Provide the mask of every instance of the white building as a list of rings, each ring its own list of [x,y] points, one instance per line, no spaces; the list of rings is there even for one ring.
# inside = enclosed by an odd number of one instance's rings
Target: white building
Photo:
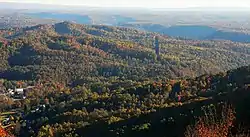
[[[17,88],[16,90],[15,88],[15,92],[19,94],[24,94],[24,89],[22,88]]]

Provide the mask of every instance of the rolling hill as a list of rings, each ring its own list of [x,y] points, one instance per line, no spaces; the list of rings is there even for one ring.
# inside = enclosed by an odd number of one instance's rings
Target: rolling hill
[[[3,58],[2,67],[1,77],[7,79],[25,80],[40,79],[37,77],[49,77],[68,84],[77,81],[85,80],[89,77],[97,77],[106,81],[114,77],[123,78],[131,80],[135,80],[147,78],[160,79],[182,77],[187,76],[191,77],[207,73],[214,73],[231,69],[250,64],[249,49],[249,44],[236,43],[228,41],[210,41],[188,40],[175,39],[160,34],[161,52],[160,59],[157,60],[153,44],[153,37],[158,34],[120,27],[92,25],[93,26],[75,24],[67,22],[63,22],[52,25],[41,25],[23,28],[14,28],[10,30],[1,30],[0,35],[5,38],[9,39],[9,43],[1,49],[1,58]],[[14,75],[17,73],[21,75]]]
[[[249,91],[250,59],[250,45],[246,43],[239,43],[230,41],[192,40],[174,38],[156,33],[142,31],[130,28],[99,25],[83,25],[66,22],[61,23],[40,25],[22,28],[18,27],[0,30],[1,43],[0,50],[0,88],[3,93],[0,97],[1,104],[0,109],[4,112],[13,111],[19,115],[12,116],[10,123],[14,123],[15,127],[12,133],[21,137],[36,136],[40,137],[47,136],[89,136],[93,137],[108,136],[112,137],[141,136],[158,136],[162,137],[169,136],[183,136],[188,125],[195,123],[195,117],[206,116],[205,109],[221,110],[225,102],[232,104],[236,110],[234,126],[238,126],[245,121],[249,121],[249,108],[246,104],[249,99]],[[22,95],[26,98],[18,99],[5,93],[8,89],[25,88],[32,87]],[[156,56],[153,44],[155,35],[159,37],[160,49],[160,57]],[[231,131],[235,130],[231,125],[226,130]],[[249,123],[245,123],[246,130]],[[213,115],[218,115],[214,111]]]

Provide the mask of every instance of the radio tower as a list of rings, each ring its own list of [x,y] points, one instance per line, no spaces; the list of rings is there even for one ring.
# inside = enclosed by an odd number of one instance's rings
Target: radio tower
[[[203,75],[202,70],[201,58],[199,56],[199,62],[198,60],[199,64],[199,74],[198,72],[199,76]]]
[[[156,53],[158,60],[160,56],[160,50],[159,41],[159,37],[157,36],[154,37],[154,41],[155,53]]]

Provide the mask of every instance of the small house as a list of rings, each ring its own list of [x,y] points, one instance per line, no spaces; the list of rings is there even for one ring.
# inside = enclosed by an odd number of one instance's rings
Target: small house
[[[14,90],[16,91],[15,92],[18,94],[24,94],[24,89],[22,88],[18,88]]]

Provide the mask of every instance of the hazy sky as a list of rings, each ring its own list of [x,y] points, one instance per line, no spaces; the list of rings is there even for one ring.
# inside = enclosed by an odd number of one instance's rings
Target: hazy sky
[[[197,7],[249,7],[250,9],[250,0],[0,0],[0,2],[21,2],[34,3],[53,4],[74,5],[97,6],[100,7],[137,7],[158,8],[176,8]]]

